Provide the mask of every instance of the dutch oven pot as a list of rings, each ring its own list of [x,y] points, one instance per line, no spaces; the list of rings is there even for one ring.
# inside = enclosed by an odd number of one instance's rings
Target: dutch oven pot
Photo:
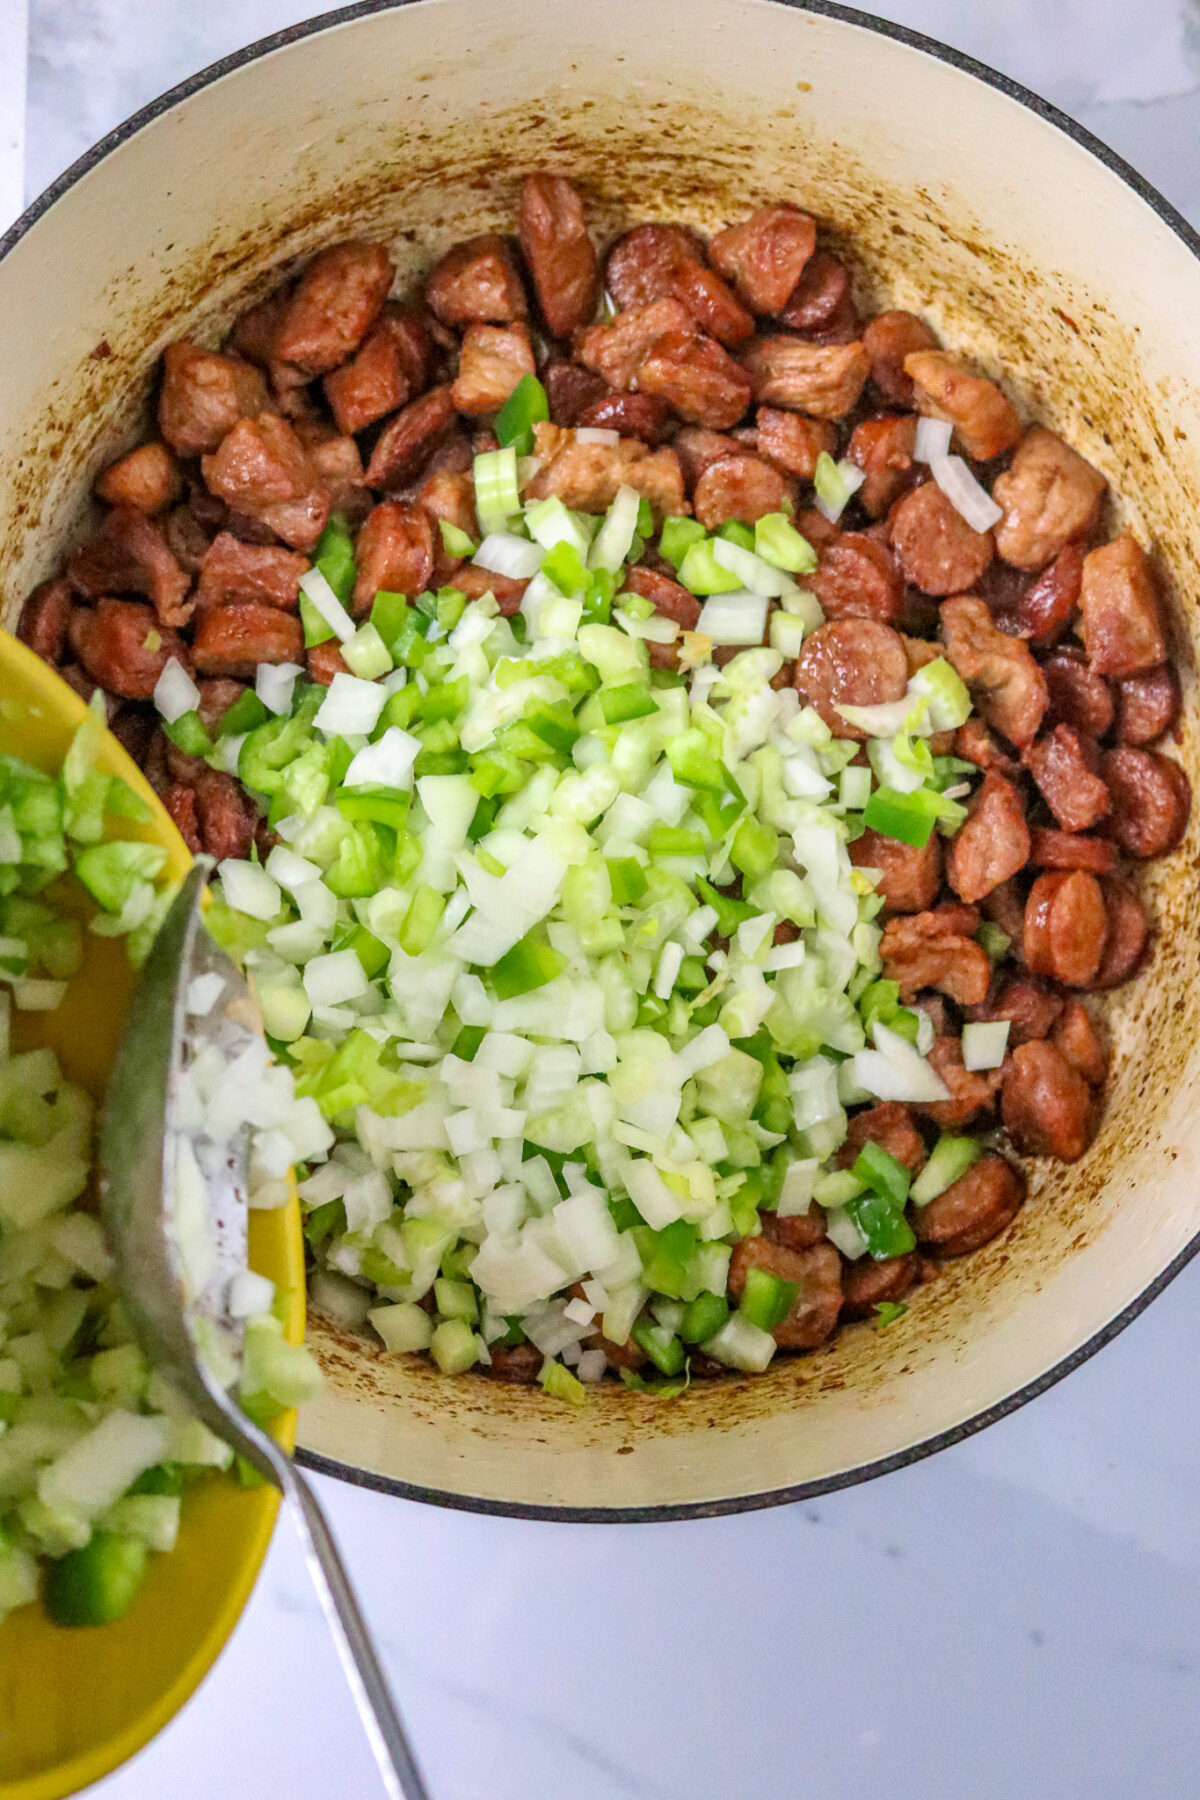
[[[843,9],[736,0],[613,0],[587,8],[561,0],[423,0],[355,8],[233,58],[150,109],[72,170],[6,240],[0,268],[0,592],[7,624],[81,524],[91,476],[132,435],[162,346],[187,331],[213,342],[247,296],[261,295],[292,261],[351,233],[386,237],[407,282],[454,240],[487,229],[512,230],[521,172],[547,166],[573,175],[598,234],[642,218],[681,218],[709,230],[774,197],[810,208],[855,264],[867,303],[910,306],[1096,464],[1120,494],[1126,521],[1155,550],[1170,598],[1186,697],[1183,756],[1195,776],[1196,696],[1192,660],[1200,563],[1200,272],[1196,239],[1166,204],[1100,146],[1041,103],[953,53]],[[1200,995],[1195,864],[1198,808],[1188,842],[1144,881],[1160,927],[1149,972],[1110,1003],[1118,1055],[1102,1133],[1079,1165],[1033,1166],[1030,1198],[1012,1230],[916,1292],[907,1315],[885,1332],[856,1324],[819,1354],[782,1361],[763,1377],[699,1383],[672,1404],[605,1386],[580,1414],[533,1391],[438,1373],[314,1320],[327,1388],[302,1417],[299,1436],[311,1465],[401,1493],[463,1505],[556,1516],[643,1517],[726,1510],[809,1493],[887,1469],[974,1429],[1039,1391],[1118,1331],[1189,1258],[1200,1231]]]

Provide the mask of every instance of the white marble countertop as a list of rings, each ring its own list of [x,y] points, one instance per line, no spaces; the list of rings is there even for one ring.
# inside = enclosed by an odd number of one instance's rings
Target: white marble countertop
[[[619,1528],[531,1524],[445,1512],[321,1482],[437,1800],[991,1800],[1185,1800],[1200,1793],[1200,1442],[1195,1380],[1200,1261],[1112,1346],[1048,1395],[968,1443],[884,1480],[810,1504],[711,1522]],[[99,1800],[369,1799],[379,1789],[294,1539],[282,1528],[243,1622],[217,1668],[178,1720],[136,1761],[94,1791]],[[1200,0],[1013,0],[985,9],[972,0],[889,0],[882,12],[968,50],[1049,95],[1115,146],[1200,225]],[[170,84],[220,55],[308,13],[304,0],[31,0],[26,193],[32,196],[101,133]],[[21,103],[14,42],[27,0],[0,0],[0,150]]]

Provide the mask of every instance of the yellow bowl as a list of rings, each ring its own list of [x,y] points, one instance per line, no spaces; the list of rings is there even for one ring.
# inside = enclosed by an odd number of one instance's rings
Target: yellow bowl
[[[278,1497],[266,1486],[245,1491],[227,1475],[212,1475],[197,1482],[185,1495],[179,1542],[172,1554],[153,1557],[149,1575],[132,1611],[121,1621],[91,1630],[53,1626],[36,1604],[20,1609],[0,1625],[0,1800],[58,1800],[96,1781],[140,1749],[178,1710],[203,1678],[232,1632],[251,1590],[276,1521]],[[72,1078],[101,1098],[115,1051],[132,980],[121,943],[88,936],[85,965],[55,1013],[17,1015],[20,1048],[49,1043]],[[75,693],[21,643],[0,631],[0,748],[48,771],[56,770],[86,709]],[[290,1293],[287,1339],[299,1343],[304,1329],[304,1267],[298,1204],[294,1198],[284,1209],[250,1214],[251,1265]],[[125,779],[155,810],[151,825],[122,824],[121,834],[160,842],[169,849],[169,878],[182,878],[192,861],[182,840],[146,781],[114,739],[107,737],[100,754],[100,767]],[[282,1418],[275,1435],[291,1448],[296,1416]]]

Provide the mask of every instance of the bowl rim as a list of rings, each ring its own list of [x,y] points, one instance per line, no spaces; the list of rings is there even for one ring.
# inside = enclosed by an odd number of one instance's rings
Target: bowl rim
[[[461,1511],[537,1521],[633,1524],[718,1517],[790,1504],[845,1489],[909,1466],[969,1438],[1036,1399],[1092,1357],[1138,1318],[1200,1251],[1200,1231],[1138,1295],[1078,1347],[1039,1376],[966,1419],[897,1452],[811,1481],[711,1501],[626,1507],[547,1505],[497,1500],[401,1481],[298,1447],[294,1459],[306,1468],[364,1489]],[[946,64],[1012,100],[1073,141],[1139,197],[1200,262],[1200,233],[1142,174],[1087,127],[1032,90],[975,57],[924,33],[833,0],[762,0],[779,9],[820,16],[887,38]],[[0,264],[62,196],[132,137],[189,98],[225,77],[301,40],[376,14],[426,3],[422,0],[357,0],[270,34],[217,60],[162,93],[111,130],[51,182],[0,238]]]

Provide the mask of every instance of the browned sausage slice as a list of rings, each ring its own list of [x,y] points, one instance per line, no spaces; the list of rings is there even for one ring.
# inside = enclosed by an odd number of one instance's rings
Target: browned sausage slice
[[[1159,753],[1121,745],[1102,756],[1101,773],[1111,796],[1112,812],[1109,830],[1125,853],[1142,861],[1162,856],[1177,848],[1186,831],[1192,795],[1188,778],[1181,766]]]
[[[952,839],[947,856],[947,879],[954,890],[967,904],[978,901],[1026,865],[1030,851],[1030,837],[1020,793],[1004,776],[990,772],[969,805],[969,817]]]
[[[375,445],[366,472],[366,482],[371,488],[398,489],[419,474],[434,451],[447,435],[455,420],[455,410],[449,385],[433,388],[403,408],[385,427]]]
[[[592,319],[599,290],[598,258],[586,227],[581,199],[572,182],[562,175],[535,173],[524,177],[519,218],[520,243],[547,327],[554,337],[566,337]]]
[[[806,579],[806,584],[818,597],[823,611],[828,618],[863,618],[891,625],[900,612],[903,601],[903,579],[886,546],[865,532],[842,532],[821,548],[819,568]]]
[[[854,866],[879,870],[875,891],[883,896],[886,910],[895,913],[920,913],[932,907],[939,891],[941,875],[941,838],[934,831],[924,847],[911,846],[883,835],[871,828],[866,828],[848,847],[851,860]]]
[[[962,518],[936,483],[927,481],[897,501],[888,518],[888,537],[906,579],[923,592],[936,597],[963,593],[977,583],[993,558],[994,548],[991,532],[978,533]]]
[[[842,1301],[841,1260],[832,1245],[823,1242],[798,1253],[760,1237],[741,1239],[734,1247],[729,1269],[729,1290],[737,1299],[743,1290],[750,1267],[760,1267],[784,1281],[797,1283],[798,1291],[788,1315],[771,1333],[782,1349],[812,1349],[825,1341],[835,1328]]]
[[[902,698],[908,686],[908,664],[901,636],[879,621],[864,619],[841,619],[820,626],[806,639],[796,666],[796,686],[802,697],[811,703],[836,737],[863,739],[866,734],[846,721],[837,709],[839,705],[873,705]]]
[[[1101,1087],[1108,1075],[1109,1051],[1100,1027],[1081,1002],[1072,999],[1068,1001],[1053,1031],[1053,1039],[1066,1058],[1091,1087]]]
[[[811,1205],[808,1213],[780,1218],[776,1213],[765,1211],[761,1214],[762,1234],[769,1242],[781,1245],[793,1251],[803,1251],[827,1239],[827,1232],[823,1210],[818,1205]]]
[[[1082,580],[1083,554],[1077,544],[1068,544],[1034,582],[1021,593],[1010,607],[1001,607],[997,612],[997,624],[1010,634],[1043,646],[1055,642],[1069,624],[1078,604]]]
[[[1024,918],[1024,954],[1030,973],[1049,976],[1069,986],[1087,986],[1094,978],[1100,966],[1107,924],[1103,893],[1096,878],[1082,870],[1043,873],[1034,882],[1027,900]]]
[[[1174,727],[1178,720],[1182,704],[1179,680],[1173,666],[1164,664],[1124,678],[1115,683],[1116,701],[1116,737],[1122,743],[1140,747],[1152,743]]]
[[[693,513],[710,531],[731,520],[752,524],[767,514],[794,511],[796,485],[788,476],[760,457],[741,454],[722,458],[709,464],[697,481],[693,497]]]
[[[828,251],[818,250],[812,255],[780,313],[781,321],[791,329],[814,341],[841,341],[826,335],[837,330],[840,323],[849,315],[855,318],[848,272],[844,264]],[[849,336],[856,337],[860,334],[855,329]]]
[[[1108,815],[1110,808],[1109,789],[1096,771],[1097,758],[1094,746],[1070,726],[1059,724],[1026,749],[1022,759],[1059,824],[1067,832],[1086,831]]]
[[[926,1206],[913,1208],[913,1224],[919,1241],[942,1255],[957,1256],[977,1250],[1005,1229],[1015,1217],[1025,1197],[1025,1178],[1003,1157],[993,1154],[984,1157],[961,1177]]]
[[[1089,738],[1099,738],[1109,730],[1113,722],[1114,708],[1112,693],[1106,680],[1090,669],[1078,652],[1063,647],[1046,659],[1042,666],[1049,695],[1049,717],[1051,721],[1065,723]]]
[[[842,1317],[849,1319],[869,1318],[878,1306],[899,1301],[917,1279],[920,1258],[914,1251],[904,1255],[878,1261],[865,1257],[846,1265],[842,1278],[843,1296]]]
[[[1117,867],[1118,855],[1115,846],[1106,839],[1090,836],[1078,832],[1036,827],[1031,830],[1031,862],[1034,866],[1052,869],[1081,869],[1097,875],[1109,874]]]
[[[1026,1154],[1048,1156],[1071,1163],[1083,1155],[1092,1135],[1095,1112],[1092,1090],[1056,1044],[1045,1040],[1018,1046],[1006,1068],[1002,1098],[1002,1121],[1017,1148]]]
[[[835,1159],[836,1168],[843,1169],[852,1167],[866,1143],[874,1143],[886,1151],[915,1175],[924,1165],[926,1158],[925,1144],[906,1106],[895,1102],[885,1102],[853,1114],[848,1122],[847,1136]]]
[[[1048,1036],[1063,1011],[1064,1003],[1060,995],[1037,977],[1013,979],[1004,983],[995,996],[980,1006],[967,1009],[971,1021],[1009,1021],[1009,1047]]]
[[[54,665],[61,662],[66,651],[68,629],[74,604],[74,597],[69,583],[63,578],[43,582],[27,600],[22,610],[17,630],[19,638],[47,663]]]
[[[656,396],[643,393],[602,393],[600,397],[584,407],[574,422],[580,427],[616,430],[622,437],[633,437],[651,445],[658,445],[668,434],[672,419],[671,411],[666,402]]]
[[[1082,616],[1081,633],[1094,673],[1122,678],[1165,662],[1167,647],[1155,583],[1147,556],[1136,540],[1126,534],[1089,553],[1084,559],[1080,600]]]
[[[1108,926],[1103,955],[1095,977],[1088,985],[1091,990],[1103,991],[1122,984],[1136,973],[1144,961],[1149,939],[1149,930],[1145,912],[1138,898],[1118,880],[1107,880],[1102,883],[1106,907]]]
[[[1061,439],[1040,425],[1030,428],[1015,453],[1009,468],[995,479],[993,497],[1005,514],[996,528],[996,551],[1007,563],[1024,570],[1041,570],[1071,541],[1086,537],[1095,524],[1106,485],[1104,478]]]

